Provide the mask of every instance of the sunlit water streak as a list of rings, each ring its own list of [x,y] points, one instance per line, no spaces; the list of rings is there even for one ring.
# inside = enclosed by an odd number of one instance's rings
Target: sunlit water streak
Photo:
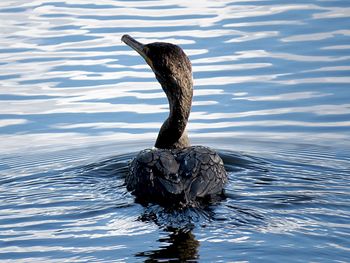
[[[0,259],[5,262],[128,262],[171,259],[207,262],[348,262],[349,242],[350,106],[349,86],[350,60],[350,7],[348,1],[315,1],[291,2],[212,0],[188,1],[92,1],[3,0],[0,4]],[[195,95],[188,130],[194,144],[205,144],[218,149],[224,160],[230,179],[225,191],[227,197],[206,208],[169,211],[156,205],[142,206],[134,202],[132,195],[126,191],[124,183],[128,163],[138,150],[152,146],[159,128],[168,111],[167,101],[152,72],[139,56],[119,40],[125,32],[144,42],[167,41],[181,45],[191,59],[194,73]]]

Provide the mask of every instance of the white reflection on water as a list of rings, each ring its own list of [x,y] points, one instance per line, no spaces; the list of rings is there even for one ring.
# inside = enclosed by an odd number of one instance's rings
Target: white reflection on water
[[[136,129],[140,128],[145,129],[159,129],[163,123],[159,122],[155,122],[151,123],[150,122],[146,123],[136,123],[116,122],[107,122],[99,123],[93,122],[95,123],[90,123],[70,124],[61,124],[55,125],[55,128],[64,129],[86,128],[100,129],[104,129],[108,128],[109,129],[113,128],[124,129]]]
[[[350,49],[350,45],[335,45],[331,46],[322,47],[319,49],[328,50],[333,50],[331,49],[336,50]]]
[[[212,123],[207,123],[189,122],[188,127],[188,131],[199,131],[203,129],[219,129],[231,127],[261,126],[269,127],[282,126],[289,126],[312,127],[346,127],[350,126],[350,122],[314,122],[314,123],[298,121],[280,120],[275,121],[271,120],[267,120],[263,121],[245,121],[223,122],[216,122],[214,126]],[[59,124],[54,126],[54,128],[63,129],[72,129],[83,128],[102,129],[144,129],[157,130],[161,127],[162,123],[161,122],[145,123],[135,123],[117,122],[99,123],[94,122],[94,123],[65,124]]]
[[[198,86],[203,86],[214,85],[219,86],[223,85],[234,84],[252,82],[259,80],[259,82],[267,82],[272,80],[276,78],[278,76],[276,75],[260,75],[256,76],[246,76],[226,77],[216,77],[206,78],[196,79],[194,83]]]
[[[306,23],[302,21],[292,20],[273,20],[271,21],[267,21],[249,22],[241,22],[229,24],[225,24],[224,27],[248,27],[255,26],[253,27],[260,26],[279,25],[303,25]]]
[[[14,125],[18,125],[28,123],[29,121],[25,119],[2,119],[4,120],[0,120],[0,127],[4,127]]]
[[[350,104],[334,105],[328,104],[330,105],[320,105],[304,107],[277,108],[257,111],[251,111],[228,113],[217,113],[199,112],[195,112],[191,114],[191,119],[195,120],[200,119],[209,119],[235,118],[252,116],[271,115],[275,115],[289,113],[311,113],[322,116],[325,115],[345,115],[350,114]]]
[[[350,30],[335,30],[337,31],[329,32],[315,33],[311,34],[295,35],[281,39],[281,41],[286,42],[308,41],[317,41],[334,37],[334,36],[339,35],[349,36],[350,34]]]
[[[152,147],[162,122],[168,115],[167,99],[154,75],[139,55],[121,42],[120,37],[127,33],[146,43],[154,41],[166,41],[181,45],[192,60],[195,86],[193,107],[188,128],[191,142],[222,149],[255,153],[251,157],[265,159],[264,170],[243,169],[230,178],[227,199],[213,208],[214,217],[223,212],[221,220],[211,219],[203,225],[194,221],[195,235],[201,244],[191,248],[197,252],[190,260],[212,261],[215,254],[223,258],[215,258],[226,262],[234,260],[288,261],[292,252],[302,261],[328,262],[344,256],[347,203],[346,188],[349,160],[347,151],[349,144],[350,110],[348,85],[350,81],[349,8],[346,1],[310,1],[301,3],[246,0],[153,1],[81,0],[51,2],[46,0],[1,0],[0,5],[0,87],[1,201],[1,259],[17,261],[134,261],[156,261],[153,256],[176,246],[176,237],[162,231],[157,222],[143,221],[143,207],[136,205],[126,190],[118,173],[122,163],[124,171],[133,151]],[[180,243],[180,255],[187,248],[189,243]],[[113,155],[113,163],[98,160]]]
[[[286,85],[304,84],[313,83],[342,83],[346,84],[350,83],[350,77],[322,77],[316,78],[318,77],[315,77],[311,78],[305,78],[297,79],[283,80],[279,80],[276,82]]]
[[[246,94],[241,95],[242,97],[238,97],[232,98],[234,100],[238,100],[259,101],[290,101],[303,99],[307,99],[320,97],[329,96],[333,94],[331,93],[311,92],[295,92],[291,93],[287,93],[275,95],[265,96],[249,96],[243,97]],[[236,96],[239,96],[240,94],[236,94]]]
[[[280,120],[276,121],[270,120],[266,120],[264,121],[246,121],[224,122],[216,122],[214,127],[211,123],[199,123],[193,122],[189,123],[189,130],[213,129],[218,129],[230,127],[258,126],[272,127],[277,126],[289,126],[312,127],[350,127],[350,121],[346,122],[313,122],[315,123],[298,121]]]
[[[218,64],[215,64],[215,66],[211,65],[194,65],[193,70],[195,72],[202,72],[221,71],[227,70],[231,71],[234,70],[251,69],[255,69],[269,67],[273,65],[270,63],[238,63],[236,64],[226,64],[222,65]]]
[[[45,100],[27,100],[22,102],[18,101],[9,101],[11,100],[2,101],[3,108],[0,109],[0,114],[43,114],[66,113],[88,113],[129,112],[133,112],[141,114],[153,113],[157,113],[168,112],[168,104],[159,105],[139,104],[132,104],[132,108],[130,104],[117,104],[98,102],[99,103],[87,102],[78,102],[70,103],[55,99],[49,99]]]
[[[265,38],[269,38],[274,37],[279,35],[279,32],[277,31],[264,31],[266,32],[261,31],[259,32],[248,32],[242,33],[242,36],[230,39],[230,40],[225,41],[225,43],[238,43],[248,41],[256,40]]]
[[[350,34],[345,22],[341,23],[339,19],[349,17],[348,7],[339,7],[336,3],[325,4],[321,1],[306,3],[269,3],[262,1],[195,1],[111,1],[95,2],[76,0],[72,3],[38,0],[34,1],[17,1],[15,5],[10,1],[2,1],[0,5],[4,11],[0,12],[1,28],[0,44],[8,50],[0,53],[0,76],[2,80],[0,86],[0,113],[7,116],[0,123],[1,128],[12,127],[15,133],[30,133],[30,127],[40,123],[43,133],[54,127],[86,128],[103,130],[122,129],[127,132],[126,123],[130,123],[130,132],[134,133],[139,128],[156,128],[168,111],[167,101],[152,72],[136,53],[126,47],[120,40],[121,35],[128,33],[147,43],[154,41],[167,41],[181,45],[189,55],[193,64],[195,80],[195,96],[191,121],[205,120],[209,123],[192,123],[192,129],[200,132],[200,128],[221,127],[235,132],[234,125],[245,127],[256,126],[297,125],[301,129],[316,125],[320,127],[332,126],[343,127],[348,123],[344,116],[349,113],[349,105],[340,98],[339,89],[350,82],[348,75],[349,47],[345,41]],[[110,116],[103,120],[91,115],[99,113],[113,113],[134,114],[120,120]],[[81,114],[92,117],[78,122],[79,116],[65,121],[62,114]],[[253,125],[252,121],[236,122],[233,118],[265,116]],[[312,118],[332,115],[342,119],[318,121]],[[311,117],[299,119],[286,117],[294,113],[304,113]],[[50,118],[51,122],[47,125],[36,118]],[[339,25],[335,26],[329,22],[336,18]],[[55,122],[50,116],[59,116],[60,121]],[[268,116],[273,116],[279,120],[270,121]],[[315,27],[314,23],[329,25]],[[314,87],[322,84],[322,88]]]
[[[327,71],[325,72],[330,71],[350,71],[350,66],[331,66],[329,67],[321,67],[316,69],[304,71],[305,72],[318,72]]]
[[[261,58],[275,58],[289,61],[306,62],[326,62],[345,61],[350,59],[350,56],[334,56],[300,55],[288,53],[280,53],[270,52],[263,50],[248,50],[246,51],[241,51],[237,52],[233,55],[222,56],[214,57],[210,57],[197,59],[193,59],[192,62],[193,64],[214,63],[231,61],[235,61],[244,59]]]
[[[313,14],[313,18],[316,19],[328,19],[341,18],[345,18],[350,17],[350,8],[348,7],[330,7],[329,10],[325,11],[325,12]]]
[[[18,154],[19,149],[21,150],[21,154],[28,152],[35,152],[35,153],[56,151],[61,150],[67,150],[73,148],[90,147],[95,145],[109,143],[109,145],[113,145],[114,151],[117,144],[118,144],[118,153],[127,151],[129,153],[132,148],[133,142],[137,142],[137,146],[143,145],[148,142],[156,140],[156,133],[154,132],[138,134],[134,134],[127,132],[104,132],[97,135],[82,134],[77,132],[56,133],[52,132],[43,133],[39,133],[15,135],[0,135],[0,138],[2,142],[2,154]],[[120,148],[119,146],[123,144],[124,141],[126,145]],[[66,152],[65,155],[70,156]]]

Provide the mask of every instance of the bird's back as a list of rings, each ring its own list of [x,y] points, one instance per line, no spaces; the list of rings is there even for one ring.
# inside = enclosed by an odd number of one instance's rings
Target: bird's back
[[[129,173],[126,179],[127,188],[141,201],[154,201],[166,205],[172,205],[176,204],[182,206],[195,204],[197,199],[221,193],[224,185],[227,181],[227,175],[222,160],[217,153],[208,147],[198,146],[192,146],[181,149],[150,149],[141,151],[131,163]]]

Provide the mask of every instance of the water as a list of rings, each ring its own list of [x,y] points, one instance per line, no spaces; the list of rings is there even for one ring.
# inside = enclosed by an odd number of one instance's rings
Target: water
[[[349,205],[350,141],[350,44],[350,2],[345,0],[275,1],[111,1],[21,1],[2,0],[0,4],[0,175],[0,262],[152,262],[156,261],[245,262],[348,262],[350,257]],[[168,109],[166,98],[149,68],[136,53],[119,40],[125,32],[143,42],[166,41],[181,45],[192,60],[195,82],[195,98],[188,128],[192,142],[217,148],[224,160],[229,176],[225,199],[206,208],[169,211],[156,205],[142,206],[125,190],[124,181],[128,163],[139,150],[152,146],[161,123],[166,118]]]

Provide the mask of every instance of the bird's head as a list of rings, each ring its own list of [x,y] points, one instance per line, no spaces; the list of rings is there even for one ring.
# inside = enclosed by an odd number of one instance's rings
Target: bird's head
[[[174,95],[177,98],[179,93],[190,93],[192,99],[192,70],[190,61],[182,49],[178,46],[170,43],[158,42],[147,44],[143,44],[137,41],[128,35],[123,35],[122,41],[139,53],[145,60],[154,72],[157,79],[170,100],[174,99]]]

